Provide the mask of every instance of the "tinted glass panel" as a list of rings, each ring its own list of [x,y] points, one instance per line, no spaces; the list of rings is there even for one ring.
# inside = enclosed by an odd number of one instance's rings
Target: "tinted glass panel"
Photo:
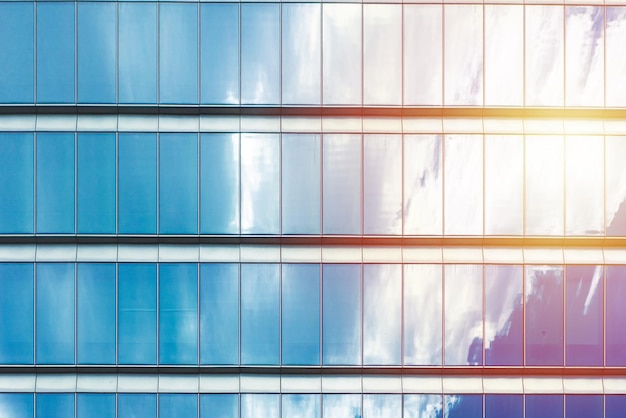
[[[118,418],[156,418],[157,414],[157,394],[118,394]]]
[[[604,414],[603,407],[603,399],[602,395],[565,395],[565,418],[603,418]]]
[[[402,395],[385,395],[363,394],[363,418],[394,418],[402,416]]]
[[[483,414],[483,410],[482,395],[444,395],[444,413],[446,418],[482,418]]]
[[[115,394],[77,394],[77,418],[114,418],[116,413],[115,398]]]
[[[268,394],[241,394],[241,418],[254,418],[258,417],[277,418],[279,417],[279,411],[280,395]]]
[[[32,418],[34,414],[34,407],[33,394],[21,394],[11,393],[9,394],[0,394],[0,410],[9,418]]]
[[[563,395],[525,395],[525,418],[563,418]]]
[[[74,416],[74,394],[36,394],[36,418],[46,418],[69,417]]]
[[[502,417],[513,418],[523,418],[523,395],[488,395],[485,396],[485,418],[498,418]]]
[[[442,418],[442,412],[443,404],[441,395],[403,395],[403,418]]]
[[[32,133],[9,133],[0,135],[0,166],[4,172],[0,179],[0,193],[3,197],[0,201],[0,233],[33,233],[34,178],[34,145]]]
[[[33,264],[3,263],[0,267],[0,318],[4,318],[0,323],[0,364],[33,364],[34,324],[34,293]]]
[[[210,394],[206,395],[200,395],[200,418],[235,418],[239,417],[239,396],[236,394]]]
[[[196,417],[198,416],[198,397],[194,394],[159,394],[159,418]]]
[[[626,204],[623,204],[626,199],[626,170],[623,169],[623,161],[621,157],[626,151],[626,137],[605,136],[605,185],[606,235],[611,236],[615,236],[626,235]],[[626,34],[626,25],[625,27],[625,36]]]
[[[322,417],[327,418],[362,417],[361,406],[361,395],[349,394],[351,395],[329,394],[324,394],[322,397],[323,410]]]
[[[605,418],[616,418],[621,417],[626,409],[626,395],[606,395],[605,398]]]
[[[314,394],[309,395],[295,394],[284,394],[282,397],[282,412],[281,416],[284,418],[291,418],[295,417],[304,418],[319,418],[321,410],[320,401],[320,395]]]
[[[626,333],[623,332],[626,328],[626,304],[623,303],[626,298],[626,267],[620,266],[607,266],[606,271],[606,366],[626,366]]]
[[[34,98],[34,2],[7,2],[0,4],[0,37],[3,41],[0,45],[0,103],[32,103]]]

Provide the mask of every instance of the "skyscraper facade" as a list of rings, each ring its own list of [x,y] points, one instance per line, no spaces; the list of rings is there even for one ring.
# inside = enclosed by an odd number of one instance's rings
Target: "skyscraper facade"
[[[0,1],[0,417],[160,418],[181,417],[256,418],[453,418],[615,418],[626,416],[626,173],[623,167],[626,151],[626,4],[592,1],[580,4],[545,1],[492,3],[351,2],[43,1]]]

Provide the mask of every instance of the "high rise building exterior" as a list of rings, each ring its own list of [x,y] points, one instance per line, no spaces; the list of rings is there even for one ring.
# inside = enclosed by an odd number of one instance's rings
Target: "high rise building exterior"
[[[43,1],[0,1],[0,417],[161,418],[179,417],[256,418],[496,418],[614,418],[626,416],[626,175],[626,4],[612,1],[568,2],[375,2]]]

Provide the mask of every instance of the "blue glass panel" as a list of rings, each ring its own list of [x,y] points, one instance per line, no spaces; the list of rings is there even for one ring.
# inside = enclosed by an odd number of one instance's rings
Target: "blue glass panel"
[[[37,233],[74,233],[75,227],[75,135],[71,133],[39,133],[37,137]]]
[[[58,263],[54,264],[38,263],[36,271],[36,332],[37,338],[36,363],[45,364],[74,364],[75,308],[75,279],[74,264]]]
[[[605,395],[605,418],[622,418],[624,413],[626,410],[626,395]]]
[[[83,103],[114,103],[116,99],[116,8],[116,3],[82,2],[78,4],[78,102]]]
[[[2,133],[0,137],[0,166],[4,172],[0,178],[0,193],[3,197],[0,201],[0,233],[33,233],[34,203],[34,145],[32,133]]]
[[[584,395],[565,395],[565,418],[603,418],[603,395],[590,395],[586,394]]]
[[[156,233],[156,219],[157,211],[156,207],[157,189],[157,159],[156,134],[125,134],[119,133],[119,176],[118,180],[119,186],[118,219],[119,233]]]
[[[239,4],[200,4],[201,20],[201,42],[200,46],[201,66],[201,104],[238,104],[240,99],[239,88]]]
[[[78,233],[115,233],[116,171],[116,141],[114,133],[92,133],[78,135]]]
[[[361,395],[357,394],[323,394],[322,399],[323,409],[322,418],[358,418],[362,417],[361,400]]]
[[[485,418],[499,418],[503,417],[512,418],[523,418],[523,396],[521,395],[504,394],[490,395],[489,394],[485,396]]]
[[[284,394],[282,397],[282,418],[320,418],[320,395],[316,394]]]
[[[34,98],[34,2],[2,2],[0,6],[0,48],[0,103],[32,103]]]
[[[320,135],[292,134],[282,134],[282,230],[283,234],[320,234],[320,229],[320,147]]]
[[[568,266],[566,272],[566,366],[601,366],[603,362],[603,301],[603,266]]]
[[[32,418],[34,415],[34,409],[33,394],[25,394],[9,393],[7,394],[0,394],[0,409],[3,413],[3,417],[10,418]]]
[[[522,283],[523,270],[521,266],[494,266],[490,265],[485,267],[485,365],[523,365],[523,317],[522,300],[523,296]]]
[[[563,418],[563,395],[525,395],[525,418]]]
[[[157,418],[157,394],[118,394],[118,418]]]
[[[279,234],[280,222],[279,218],[280,206],[279,200],[280,190],[280,145],[279,136],[274,134],[242,134],[241,139],[241,234]]]
[[[417,395],[412,394],[403,396],[403,406],[404,418],[441,418],[443,415],[443,400],[442,395],[429,395],[427,394]]]
[[[398,264],[379,265],[375,264],[363,265],[363,307],[364,311],[363,320],[363,363],[371,365],[402,365],[401,357],[402,297],[402,266]]]
[[[120,364],[156,364],[156,309],[157,301],[156,264],[118,264],[118,328],[118,344],[119,350],[118,359]]]
[[[361,363],[361,265],[348,265],[326,264],[323,269],[323,364],[336,365],[357,365]]]
[[[206,395],[200,395],[200,418],[239,418],[239,400],[237,394],[208,394]]]
[[[483,414],[483,408],[482,395],[444,395],[444,416],[447,418],[482,418]]]
[[[37,103],[75,103],[75,3],[58,3],[54,2],[48,3],[43,2],[37,4]]]
[[[245,104],[280,104],[280,4],[241,4],[241,101]]]
[[[279,408],[280,396],[272,394],[241,394],[241,418],[254,418],[258,417],[269,418],[279,418]]]
[[[136,3],[119,3],[119,103],[155,103],[157,99],[157,8],[155,3],[146,4]]]
[[[198,417],[198,395],[192,394],[161,394],[159,397],[159,418],[195,417]]]
[[[241,364],[279,364],[279,320],[280,277],[279,264],[241,264]]]
[[[201,208],[200,223],[201,234],[239,234],[240,208],[239,178],[240,172],[239,134],[201,134],[200,201]]]
[[[197,234],[198,192],[198,147],[197,134],[160,134],[160,191],[159,195],[160,203],[160,233],[167,234]]]
[[[526,266],[526,273],[525,294],[526,300],[526,365],[563,365],[563,307],[563,269],[559,266]]]
[[[197,264],[159,264],[159,355],[160,363],[171,364],[197,364],[198,334],[198,278]]]
[[[74,394],[36,394],[36,418],[49,418],[70,417],[74,417],[74,401],[75,397]]]
[[[238,364],[239,330],[239,264],[219,264],[201,264],[200,270],[200,364]]]
[[[33,264],[9,263],[2,263],[0,267],[0,318],[10,318],[10,320],[0,320],[0,364],[33,364],[34,328],[34,291]]]
[[[161,3],[160,8],[160,28],[159,59],[160,95],[159,102],[164,103],[198,103],[198,8],[196,4],[173,4]]]
[[[626,366],[626,334],[624,331],[626,328],[626,305],[624,302],[626,299],[626,267],[622,266],[607,266],[606,273],[606,366]]]
[[[116,308],[116,280],[115,264],[81,263],[77,265],[77,324],[78,330],[77,341],[77,349],[78,363],[89,364],[115,364]]]
[[[114,418],[116,415],[115,394],[81,394],[83,393],[77,395],[77,418]]]
[[[320,266],[307,264],[282,264],[282,331],[281,335],[282,349],[282,363],[290,365],[296,364],[319,365],[320,361]]]
[[[390,395],[368,394],[363,394],[363,418],[394,418],[402,416],[402,395]]]
[[[362,161],[361,154],[361,135],[344,135],[334,134],[323,136],[323,234],[359,234],[361,230],[361,165]]]

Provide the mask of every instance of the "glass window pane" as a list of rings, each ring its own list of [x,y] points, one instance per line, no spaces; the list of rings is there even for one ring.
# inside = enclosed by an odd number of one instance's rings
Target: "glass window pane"
[[[445,22],[444,29],[444,105],[482,105],[483,101],[483,9],[482,5],[444,5],[444,18]]]
[[[238,349],[239,345],[239,264],[201,264],[200,269],[200,364],[237,364],[239,359]]]
[[[564,226],[564,149],[563,136],[525,136],[525,188],[526,204],[525,208],[526,234],[535,235],[562,235]]]
[[[626,106],[626,85],[623,81],[623,76],[626,72],[626,56],[623,52],[623,46],[626,42],[626,7],[606,7],[606,53],[605,57],[606,73],[606,106],[615,107],[621,107]]]
[[[200,79],[201,84],[200,91],[202,104],[238,104],[240,99],[239,88],[239,4],[200,4],[201,23],[200,62],[201,68]]]
[[[197,364],[198,336],[198,273],[196,264],[159,264],[159,362],[163,364]]]
[[[499,418],[503,417],[512,418],[523,418],[523,395],[499,394],[495,395],[487,394],[485,397],[485,418]]]
[[[156,218],[157,210],[156,206],[157,190],[157,149],[156,134],[139,134],[119,133],[119,176],[118,181],[119,187],[118,218],[119,233],[137,233],[152,234],[156,233]]]
[[[447,418],[482,418],[483,414],[483,408],[482,395],[444,395],[444,416]]]
[[[405,264],[404,269],[404,365],[442,365],[442,270],[441,265],[429,265]]]
[[[361,265],[352,265],[326,264],[323,268],[323,304],[323,365],[357,365],[361,363]]]
[[[77,346],[78,354],[78,363],[87,364],[115,364],[116,316],[115,307],[116,301],[115,264],[95,264],[79,263],[77,267],[77,310],[78,342]]]
[[[556,366],[563,365],[563,268],[559,266],[526,266],[526,280],[525,285],[526,311],[526,365],[549,365]]]
[[[78,101],[82,103],[116,103],[116,51],[117,47],[116,32],[116,3],[86,2],[78,4]]]
[[[565,182],[566,188],[565,192],[566,202],[566,235],[604,235],[604,138],[600,136],[568,136],[565,140]]]
[[[363,394],[363,418],[396,418],[402,416],[402,395],[390,395],[368,394]]]
[[[118,418],[156,418],[157,414],[157,394],[118,394]]]
[[[584,395],[565,395],[565,414],[566,418],[603,418],[604,414],[603,407],[603,395],[590,395],[586,394]]]
[[[320,234],[320,208],[321,204],[320,195],[320,135],[292,134],[283,134],[282,141],[282,234]]]
[[[566,106],[604,106],[604,19],[604,7],[592,6],[565,6],[565,40],[566,50],[565,54],[566,60],[565,66],[566,74]]]
[[[363,320],[363,364],[380,365],[402,365],[401,357],[402,283],[402,266],[398,264],[381,265],[369,264],[363,266],[363,307],[364,311]]]
[[[0,320],[0,364],[33,364],[34,326],[34,293],[33,264],[9,263],[1,263],[0,268],[0,318],[10,318],[10,320]]]
[[[38,133],[37,138],[37,219],[37,233],[74,233],[75,227],[74,209],[75,203],[75,137],[73,133]]]
[[[443,409],[442,395],[414,394],[403,395],[403,406],[404,418],[434,418],[442,416],[442,407]]]
[[[626,171],[624,169],[622,156],[626,154],[626,137],[605,136],[605,170],[606,176],[605,181],[606,235],[611,236],[619,236],[626,235],[626,207],[623,203],[626,199]]]
[[[200,180],[201,234],[239,234],[240,206],[239,202],[240,194],[239,190],[240,160],[239,134],[201,134]]]
[[[525,8],[525,72],[526,106],[562,106],[564,102],[564,47],[563,8],[558,6],[530,5]]]
[[[0,103],[33,103],[34,93],[34,2],[3,2],[0,6],[0,39],[4,40],[0,44]]]
[[[626,267],[622,266],[607,266],[606,273],[606,366],[626,366],[626,334],[623,329],[626,329],[626,304],[623,303],[626,298]]]
[[[282,363],[289,365],[320,365],[320,266],[316,264],[282,264],[282,307],[281,311],[282,317],[282,331],[281,335],[282,351]]]
[[[241,364],[258,364],[275,365],[279,363],[280,341],[280,292],[280,272],[278,264],[241,264]]]
[[[605,418],[617,418],[621,417],[626,409],[626,395],[605,395]]]
[[[59,3],[54,2],[48,3],[43,2],[37,4],[37,103],[75,103],[75,4],[67,2]]]
[[[157,301],[156,264],[124,264],[120,263],[118,267],[118,311],[119,364],[156,364],[156,309]]]
[[[69,417],[74,417],[74,394],[44,394],[38,393],[36,396],[36,418],[46,418]]]
[[[278,134],[242,134],[241,139],[241,234],[275,234],[279,233],[280,224],[279,217],[280,208],[279,204],[280,192],[280,139]]]
[[[362,416],[361,407],[361,395],[357,394],[323,394],[322,399],[323,409],[322,418],[335,418],[360,417]]]
[[[38,263],[36,271],[36,332],[37,338],[36,363],[45,364],[73,364],[75,360],[74,354],[75,318],[75,279],[74,264],[57,263],[53,264]]]
[[[486,265],[484,269],[485,283],[485,365],[523,365],[523,311],[522,307],[523,287],[523,271],[521,266],[503,266]]]
[[[364,104],[381,105],[402,105],[402,6],[387,4],[365,4],[363,8],[363,72]]]
[[[205,395],[200,395],[200,418],[239,418],[239,395],[235,394],[207,394]]]
[[[316,394],[284,394],[282,397],[282,412],[281,416],[284,418],[319,418],[321,410],[320,401],[320,395]]]
[[[83,393],[77,395],[77,418],[113,418],[116,416],[115,405],[115,394],[81,394]]]
[[[34,409],[33,394],[3,393],[0,396],[0,410],[6,418],[32,418],[34,415]]]
[[[3,174],[0,178],[0,193],[3,197],[0,201],[0,233],[33,233],[34,207],[34,142],[32,133],[0,133],[0,166],[3,170]]]
[[[398,235],[402,233],[402,135],[364,135],[364,234]]]
[[[80,133],[78,139],[78,233],[115,233],[116,171],[116,139],[114,133],[96,133],[84,134]]]
[[[159,418],[195,417],[198,417],[198,395],[192,394],[159,394]]]
[[[563,395],[525,395],[525,418],[563,418]]]
[[[362,48],[361,41],[362,25],[362,6],[355,4],[323,4],[323,59],[323,104],[349,104],[360,105],[362,100],[361,93],[362,85],[361,78],[362,58],[361,54]]]
[[[195,234],[199,231],[197,227],[198,201],[198,138],[196,133],[185,134],[179,133],[173,134],[160,134],[159,195],[159,229],[161,234]]]
[[[245,104],[280,104],[280,4],[241,4],[241,101]]]
[[[159,26],[160,33],[159,44],[159,77],[160,81],[159,96],[160,103],[179,103],[192,104],[198,102],[198,10],[197,4],[176,4],[160,3]]]
[[[442,186],[443,182],[442,175],[442,140],[440,135],[405,135],[403,152],[404,162],[404,209],[404,235],[442,235],[443,208],[442,206],[443,192]]]
[[[355,134],[349,135],[332,134],[323,136],[323,234],[359,234],[361,230],[361,165],[362,161],[361,152],[361,135]]]
[[[445,140],[445,224],[445,235],[481,235],[483,231],[483,138],[479,135],[446,135]]]
[[[129,3],[119,2],[119,103],[156,103],[157,99],[157,5],[153,3]]]
[[[284,3],[282,7],[282,100],[283,104],[320,104],[321,88],[321,4],[294,4]]]
[[[483,267],[479,265],[446,265],[444,270],[445,298],[445,365],[483,365],[483,309],[482,305]]]
[[[241,394],[241,418],[254,418],[258,417],[271,418],[279,418],[279,411],[280,395],[276,394]]]

